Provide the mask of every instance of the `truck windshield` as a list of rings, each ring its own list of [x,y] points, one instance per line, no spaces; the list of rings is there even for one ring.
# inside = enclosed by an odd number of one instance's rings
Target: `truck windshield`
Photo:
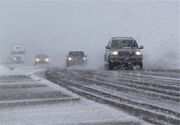
[[[48,56],[46,55],[37,55],[36,58],[48,58]]]
[[[24,51],[14,51],[10,53],[13,55],[20,54],[24,54]]]
[[[72,56],[84,56],[84,52],[80,52],[76,51],[78,52],[69,52],[69,55]]]
[[[113,40],[111,46],[113,48],[120,48],[118,49],[126,47],[134,48],[138,48],[137,43],[135,41],[131,40]]]

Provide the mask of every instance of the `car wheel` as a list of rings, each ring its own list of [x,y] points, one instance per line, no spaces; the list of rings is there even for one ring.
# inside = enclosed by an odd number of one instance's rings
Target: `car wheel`
[[[111,70],[115,67],[114,66],[109,64],[109,70]]]
[[[142,69],[142,65],[134,65],[133,68],[133,70],[141,70]]]

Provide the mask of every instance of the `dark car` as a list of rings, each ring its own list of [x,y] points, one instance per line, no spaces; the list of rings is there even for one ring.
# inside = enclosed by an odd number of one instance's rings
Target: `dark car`
[[[119,67],[135,69],[142,69],[143,67],[143,55],[141,49],[145,48],[142,46],[138,47],[138,45],[135,39],[131,37],[112,37],[109,42],[107,46],[106,45],[106,50],[104,58],[105,62],[105,67],[109,69],[113,69],[115,67]]]
[[[83,51],[70,51],[68,54],[67,58],[66,59],[66,64],[67,66],[76,65],[80,65],[88,63],[87,62],[87,57],[84,53]]]
[[[35,60],[34,64],[35,62],[35,65],[42,64],[49,64],[49,57],[45,54],[40,54],[36,55],[34,62]]]

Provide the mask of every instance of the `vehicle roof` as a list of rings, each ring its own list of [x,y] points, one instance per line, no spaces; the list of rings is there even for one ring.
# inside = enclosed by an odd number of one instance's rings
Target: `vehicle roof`
[[[134,38],[132,37],[112,37],[111,40],[118,40],[123,39],[134,40]]]
[[[83,51],[68,51],[71,52],[85,52]]]
[[[24,45],[18,44],[12,44],[11,47],[23,47],[24,49]]]

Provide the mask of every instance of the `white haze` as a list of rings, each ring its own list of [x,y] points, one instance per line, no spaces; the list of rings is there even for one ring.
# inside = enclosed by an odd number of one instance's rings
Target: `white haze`
[[[88,56],[89,64],[90,67],[102,67],[104,63],[103,56],[104,56],[105,46],[110,38],[113,36],[129,36],[133,37],[138,41],[139,45],[144,45],[144,63],[146,68],[156,67],[169,68],[178,68],[180,63],[180,43],[179,38],[180,34],[179,29],[180,22],[179,17],[180,16],[179,9],[179,2],[178,1],[125,1],[75,1],[34,1],[7,1],[1,1],[0,12],[0,55],[1,63],[6,63],[10,50],[10,45],[15,44],[24,44],[26,51],[26,63],[33,64],[33,59],[36,54],[41,53],[45,53],[49,55],[51,59],[51,64],[59,66],[64,66],[66,56],[69,50],[84,50]]]

